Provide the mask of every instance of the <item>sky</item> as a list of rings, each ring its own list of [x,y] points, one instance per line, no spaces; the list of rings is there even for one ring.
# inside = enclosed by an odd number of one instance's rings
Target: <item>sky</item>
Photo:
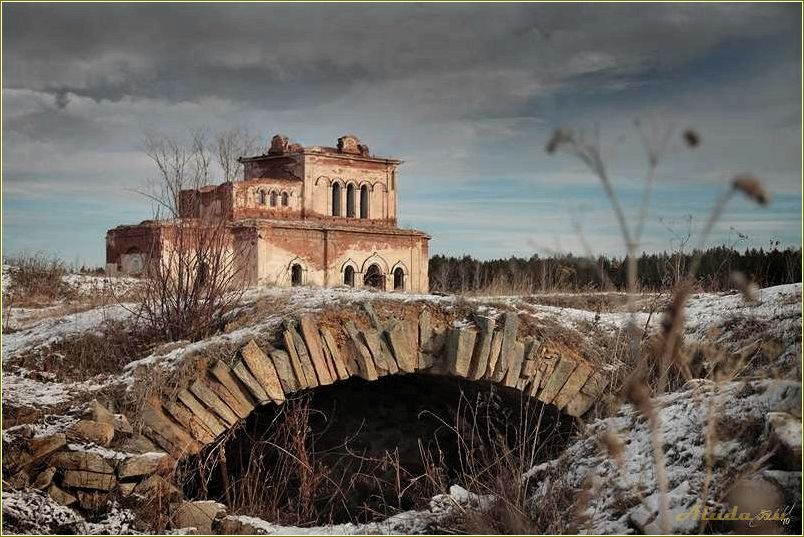
[[[469,255],[482,259],[562,253],[622,255],[623,241],[601,183],[579,160],[568,154],[547,154],[544,147],[557,127],[596,137],[612,183],[632,225],[638,214],[648,164],[642,136],[669,140],[655,177],[653,197],[640,250],[672,250],[689,228],[695,237],[736,173],[751,173],[762,179],[773,200],[764,209],[738,197],[731,202],[707,243],[745,247],[801,245],[801,4],[794,4],[173,4],[6,4],[2,4],[2,182],[3,255],[44,252],[78,264],[103,265],[105,230],[149,218],[152,207],[137,191],[155,174],[142,148],[146,133],[180,136],[197,127],[213,132],[235,127],[248,128],[266,147],[272,135],[280,132],[305,145],[333,145],[341,134],[356,134],[376,154],[404,159],[399,174],[399,224],[431,233],[430,254]],[[681,136],[686,129],[695,129],[702,143],[694,148],[686,147]]]

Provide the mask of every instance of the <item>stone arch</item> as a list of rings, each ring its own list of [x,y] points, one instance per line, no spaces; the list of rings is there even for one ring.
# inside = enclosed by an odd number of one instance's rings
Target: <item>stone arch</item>
[[[468,380],[494,383],[550,405],[571,416],[583,416],[604,392],[609,380],[607,371],[562,344],[529,337],[518,338],[519,319],[515,313],[507,312],[498,319],[479,316],[475,327],[436,324],[427,306],[413,317],[380,319],[369,305],[365,310],[371,320],[369,327],[358,327],[347,313],[340,324],[320,324],[312,314],[305,314],[297,321],[287,321],[281,336],[285,348],[261,348],[253,339],[242,347],[231,362],[221,360],[210,364],[206,373],[194,378],[174,395],[147,402],[142,412],[143,432],[176,458],[195,454],[246,418],[258,407],[268,404],[280,405],[293,393],[357,377],[371,382],[388,375],[416,373],[460,377]]]
[[[359,192],[359,217],[362,219],[366,219],[370,218],[371,192],[371,188],[367,183],[363,183],[360,187]]]
[[[333,216],[341,216],[342,210],[341,204],[342,192],[342,185],[338,180],[332,183],[330,191],[330,214]]]
[[[286,191],[282,191],[280,195],[280,203],[283,208],[285,208],[289,207],[290,196],[288,192]]]
[[[339,273],[340,273],[341,284],[346,285],[351,287],[355,287],[357,280],[356,276],[359,272],[359,268],[357,264],[350,257],[341,265]],[[349,272],[351,272],[351,284],[347,282],[347,277]]]
[[[269,193],[269,206],[273,208],[277,207],[278,205],[278,194],[277,190],[273,189],[271,189]]]
[[[393,290],[402,291],[409,288],[409,271],[403,262],[398,261],[391,270],[393,285]]]
[[[349,181],[346,185],[346,207],[345,216],[353,219],[356,215],[356,195],[357,187],[353,181]]]
[[[264,188],[260,188],[259,190],[258,188],[256,195],[257,199],[257,203],[260,205],[267,205],[267,192]]]
[[[375,252],[365,260],[361,266],[361,273],[365,273],[368,268],[371,264],[378,264],[381,270],[385,274],[389,274],[389,266],[385,259]]]
[[[291,286],[300,286],[307,283],[307,269],[305,264],[301,258],[297,256],[288,263],[286,270],[288,281]]]

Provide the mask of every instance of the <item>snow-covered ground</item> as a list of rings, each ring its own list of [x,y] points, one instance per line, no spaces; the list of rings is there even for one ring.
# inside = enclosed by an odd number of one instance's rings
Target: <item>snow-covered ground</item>
[[[37,435],[66,429],[75,419],[63,409],[81,405],[96,393],[112,386],[131,387],[144,371],[156,366],[169,370],[213,347],[234,347],[278,329],[285,315],[319,311],[326,308],[375,301],[400,304],[422,300],[449,311],[466,302],[482,313],[495,314],[508,307],[535,320],[556,322],[573,329],[587,330],[590,322],[602,330],[622,331],[630,317],[623,310],[599,311],[542,305],[525,297],[462,297],[373,292],[353,289],[261,288],[245,291],[238,313],[248,317],[249,322],[201,342],[172,344],[154,350],[148,357],[133,359],[118,375],[93,378],[82,382],[69,382],[47,373],[14,366],[14,358],[37,348],[44,352],[56,342],[90,333],[103,333],[104,322],[130,320],[135,304],[95,306],[83,311],[61,314],[58,306],[36,310],[12,309],[16,330],[2,335],[2,401],[11,409],[35,409],[40,411],[32,428]],[[752,338],[775,338],[781,346],[784,357],[798,369],[786,372],[784,381],[769,381],[763,390],[741,388],[739,382],[719,387],[705,383],[661,398],[660,411],[672,489],[687,501],[700,486],[699,477],[688,477],[689,472],[700,472],[704,446],[699,440],[711,400],[721,401],[725,415],[761,421],[766,411],[797,392],[801,370],[801,283],[762,289],[756,302],[746,302],[741,295],[729,293],[703,293],[690,296],[686,309],[686,337],[691,341],[714,337],[721,343],[740,346]],[[637,488],[643,496],[652,497],[652,454],[645,423],[626,405],[618,415],[595,423],[563,456],[573,470],[565,477],[577,489],[590,473],[599,479],[599,492],[589,507],[592,532],[633,532],[632,512],[618,514],[616,503],[623,490]],[[118,509],[105,520],[90,524],[70,510],[56,506],[47,496],[34,492],[4,492],[3,505],[18,515],[28,509],[33,513],[31,532],[53,533],[55,527],[83,533],[131,532],[130,513]],[[366,526],[344,525],[302,529],[277,526],[257,519],[238,517],[259,532],[278,534],[414,533],[434,532],[445,511],[442,504],[461,505],[455,498],[436,498],[428,511],[401,513],[381,523]],[[616,477],[618,470],[601,455],[595,438],[602,430],[614,430],[626,438],[626,477]],[[723,443],[718,454],[737,465],[752,453],[745,446]],[[636,314],[637,324],[655,330],[661,325],[661,312],[649,313],[644,310]],[[93,285],[105,285],[99,277],[73,275],[71,284],[91,290]],[[562,459],[533,470],[534,475],[549,477]],[[740,330],[741,322],[762,324],[762,333]],[[551,492],[544,486],[535,493],[534,501]],[[36,518],[44,512],[50,519],[36,526]],[[117,279],[123,287],[136,284],[136,280]],[[448,496],[462,495],[457,488]]]

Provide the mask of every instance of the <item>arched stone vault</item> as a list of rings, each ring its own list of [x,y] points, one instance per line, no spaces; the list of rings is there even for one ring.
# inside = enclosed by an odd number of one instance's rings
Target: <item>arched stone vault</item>
[[[609,381],[605,372],[565,346],[531,337],[518,338],[519,320],[515,313],[503,313],[499,327],[492,317],[478,317],[475,327],[450,327],[440,330],[431,328],[430,313],[426,308],[415,318],[381,320],[369,305],[365,305],[370,322],[361,327],[347,317],[337,326],[321,323],[310,313],[295,321],[286,321],[282,336],[284,348],[262,348],[253,340],[241,348],[232,365],[219,361],[212,364],[204,374],[179,391],[176,398],[147,402],[142,415],[144,433],[176,458],[197,453],[245,418],[261,404],[283,404],[288,394],[329,384],[355,376],[371,381],[387,375],[417,373],[458,376],[468,379],[494,382],[556,407],[570,416],[582,416],[603,392]]]

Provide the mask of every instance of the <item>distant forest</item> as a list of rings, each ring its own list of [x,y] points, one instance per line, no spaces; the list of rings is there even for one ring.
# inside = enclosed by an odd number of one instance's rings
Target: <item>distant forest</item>
[[[594,260],[569,254],[560,256],[499,259],[491,260],[477,260],[468,255],[460,258],[437,255],[429,259],[429,280],[431,292],[456,293],[522,294],[555,291],[606,290],[624,290],[626,286],[626,264],[624,259],[601,256]],[[713,291],[732,289],[731,274],[737,270],[761,287],[801,282],[802,272],[801,249],[781,249],[772,245],[770,249],[747,249],[742,252],[723,245],[703,251],[697,277],[703,289]],[[657,290],[671,287],[685,275],[695,253],[663,253],[643,253],[638,259],[638,282],[640,289]]]

